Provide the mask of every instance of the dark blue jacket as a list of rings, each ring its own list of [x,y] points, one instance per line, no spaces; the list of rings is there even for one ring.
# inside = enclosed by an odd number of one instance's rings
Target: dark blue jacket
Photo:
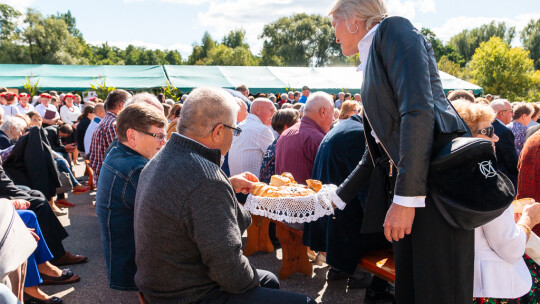
[[[510,129],[503,124],[497,120],[493,121],[494,130],[495,134],[499,137],[499,141],[495,145],[496,149],[497,163],[497,169],[499,170],[509,177],[509,178],[517,188],[517,183],[518,171],[517,166],[519,157],[516,151],[515,144],[515,139],[514,135]]]
[[[326,251],[327,255],[326,260],[329,265],[349,273],[353,273],[366,247],[367,236],[360,233],[364,214],[363,209],[367,195],[367,186],[359,195],[348,204],[343,211],[336,210],[334,216],[325,217],[320,219],[316,222],[305,224],[303,240],[306,245],[310,246],[313,250]],[[324,184],[333,184],[338,185],[342,183],[356,167],[360,161],[366,148],[365,143],[364,129],[360,115],[354,115],[349,119],[341,122],[326,135],[319,146],[313,169],[312,178],[320,180]]]
[[[13,143],[9,138],[4,132],[0,130],[0,149],[5,149],[13,145]]]

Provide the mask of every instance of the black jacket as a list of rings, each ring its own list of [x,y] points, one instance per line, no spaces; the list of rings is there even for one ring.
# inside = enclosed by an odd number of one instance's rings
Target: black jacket
[[[16,185],[24,185],[29,187],[34,190],[38,190],[43,193],[48,200],[56,195],[56,188],[60,186],[59,173],[52,155],[51,149],[47,142],[46,136],[43,129],[36,127],[31,127],[29,133],[21,137],[16,144],[8,158],[4,161],[3,166],[6,173]]]
[[[374,36],[367,62],[362,92],[365,131],[368,135],[372,129],[380,140],[381,145],[377,144],[372,136],[366,136],[369,149],[360,164],[344,183],[338,188],[338,195],[348,203],[369,180],[376,160],[388,156],[390,165],[388,169],[393,185],[393,192],[387,195],[414,196],[427,196],[427,177],[433,150],[454,138],[470,132],[467,126],[446,98],[439,75],[437,64],[432,46],[408,20],[401,17],[389,17],[382,21]]]
[[[86,118],[84,118],[79,122],[75,131],[76,133],[76,137],[77,149],[82,152],[86,151],[85,147],[84,146],[84,139],[86,131],[91,121],[87,116]]]
[[[497,165],[497,169],[504,173],[513,183],[516,188],[517,186],[518,169],[517,168],[519,156],[517,153],[515,146],[515,137],[512,131],[507,127],[496,119],[493,123],[494,130],[495,134],[499,137],[499,141],[495,145],[496,149]]]
[[[62,143],[61,137],[59,135],[58,126],[54,125],[53,126],[49,126],[45,128],[44,129],[46,135],[50,146],[52,150],[61,153],[67,153],[65,147]]]

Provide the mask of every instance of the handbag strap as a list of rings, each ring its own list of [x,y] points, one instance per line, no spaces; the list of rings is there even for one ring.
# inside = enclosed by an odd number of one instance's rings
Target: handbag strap
[[[275,158],[275,153],[274,155],[267,164],[265,168],[261,174],[260,176],[262,176],[260,177],[264,176],[269,167],[269,165],[273,162]]]

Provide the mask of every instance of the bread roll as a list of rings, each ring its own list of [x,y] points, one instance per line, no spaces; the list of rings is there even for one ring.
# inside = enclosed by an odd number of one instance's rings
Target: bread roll
[[[272,186],[279,187],[289,185],[291,184],[291,180],[287,177],[277,175],[273,175],[271,178],[270,185]]]
[[[319,192],[321,190],[322,186],[322,182],[317,180],[307,179],[306,182],[310,189],[314,190],[315,192]]]
[[[297,197],[306,196],[317,193],[311,189],[307,189],[303,187],[289,186],[282,186],[284,187],[280,187],[278,193],[279,197]]]
[[[514,207],[514,213],[522,213],[523,211],[524,206],[535,203],[535,200],[531,198],[523,198],[525,199],[521,199],[513,201],[512,203]]]
[[[296,183],[296,182],[292,174],[288,172],[283,172],[281,176],[283,177],[290,178],[288,179],[292,182],[290,183]]]
[[[255,183],[253,189],[251,190],[251,194],[259,197],[262,192],[264,187],[268,187],[267,186],[266,184],[262,182],[257,182],[259,183]]]

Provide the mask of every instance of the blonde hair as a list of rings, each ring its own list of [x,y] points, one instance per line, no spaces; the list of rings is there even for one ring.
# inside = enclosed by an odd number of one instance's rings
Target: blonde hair
[[[376,24],[381,22],[384,18],[388,16],[388,12],[384,0],[336,0],[334,4],[330,10],[329,14],[333,19],[352,20],[350,19],[365,20],[366,24],[366,29],[369,30]]]
[[[350,116],[350,112],[354,110],[359,108],[359,103],[355,101],[347,101],[343,103],[341,107],[341,111],[339,115],[339,119],[348,119]]]
[[[464,99],[459,99],[451,102],[458,113],[463,119],[471,130],[473,134],[477,133],[479,129],[479,123],[487,121],[492,122],[495,118],[496,115],[494,110],[490,106],[483,104],[479,103],[475,104],[468,101]]]

